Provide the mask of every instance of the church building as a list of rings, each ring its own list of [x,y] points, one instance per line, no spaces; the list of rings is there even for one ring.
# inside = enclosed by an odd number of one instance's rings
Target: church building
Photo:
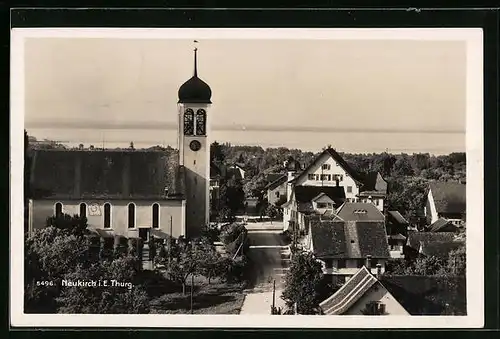
[[[112,150],[100,149],[80,149],[76,150],[54,149],[34,150],[31,165],[31,174],[30,181],[32,197],[29,201],[29,231],[45,226],[46,220],[49,216],[64,214],[85,216],[88,220],[88,228],[106,237],[118,235],[128,238],[141,238],[145,241],[149,241],[150,237],[164,237],[170,234],[176,238],[183,236],[189,238],[199,236],[202,229],[209,221],[210,136],[210,109],[212,92],[208,84],[198,77],[197,62],[197,49],[194,49],[194,75],[178,89],[178,150],[159,151],[155,150],[125,149]]]

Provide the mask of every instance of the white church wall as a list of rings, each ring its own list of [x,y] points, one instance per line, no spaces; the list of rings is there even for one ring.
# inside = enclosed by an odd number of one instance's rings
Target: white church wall
[[[141,200],[137,201],[113,200],[109,201],[103,200],[82,201],[78,200],[36,200],[32,202],[32,219],[30,223],[33,230],[34,229],[45,227],[46,218],[55,215],[55,205],[58,201],[63,204],[62,212],[66,214],[75,215],[80,213],[80,204],[83,202],[87,204],[87,216],[89,228],[108,231],[110,234],[136,237],[138,228],[152,228],[152,207],[154,203],[159,203],[159,229],[164,233],[170,234],[170,221],[172,218],[172,231],[174,238],[185,234],[185,203],[181,200]],[[135,228],[128,228],[128,203],[133,202],[136,206],[136,217]],[[111,203],[111,228],[104,228],[104,203]],[[90,208],[93,203],[98,206],[98,213],[91,213]]]

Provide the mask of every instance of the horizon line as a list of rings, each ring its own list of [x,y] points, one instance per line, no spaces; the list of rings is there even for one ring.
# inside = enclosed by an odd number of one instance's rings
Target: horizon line
[[[439,134],[466,134],[465,130],[426,129],[408,128],[395,129],[385,128],[366,128],[344,127],[302,126],[290,125],[286,126],[249,124],[220,124],[212,127],[211,130],[216,131],[265,132],[321,132],[326,133],[330,132],[351,133],[386,133]],[[76,129],[85,130],[89,129],[96,130],[178,130],[177,122],[126,122],[114,123],[86,121],[44,121],[33,121],[25,123],[25,129]]]

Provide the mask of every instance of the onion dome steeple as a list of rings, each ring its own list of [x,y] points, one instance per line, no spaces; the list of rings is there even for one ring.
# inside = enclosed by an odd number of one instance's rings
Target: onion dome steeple
[[[211,97],[212,93],[211,89],[208,84],[199,78],[197,72],[197,47],[194,50],[194,75],[181,86],[178,91],[178,95],[179,99],[178,103],[194,103],[211,104]]]

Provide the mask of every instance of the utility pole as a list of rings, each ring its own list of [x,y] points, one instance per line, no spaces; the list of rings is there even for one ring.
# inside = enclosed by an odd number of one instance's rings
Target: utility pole
[[[170,232],[168,248],[169,248],[168,253],[168,258],[169,268],[170,266],[172,251],[172,238],[173,240],[172,231],[172,216],[170,216]]]
[[[189,313],[193,314],[193,293],[194,279],[194,275],[192,272],[191,277],[191,285],[190,302],[190,308],[191,312]]]
[[[276,285],[276,281],[274,278],[273,283],[273,305],[272,307],[274,312],[275,306],[275,299]]]

